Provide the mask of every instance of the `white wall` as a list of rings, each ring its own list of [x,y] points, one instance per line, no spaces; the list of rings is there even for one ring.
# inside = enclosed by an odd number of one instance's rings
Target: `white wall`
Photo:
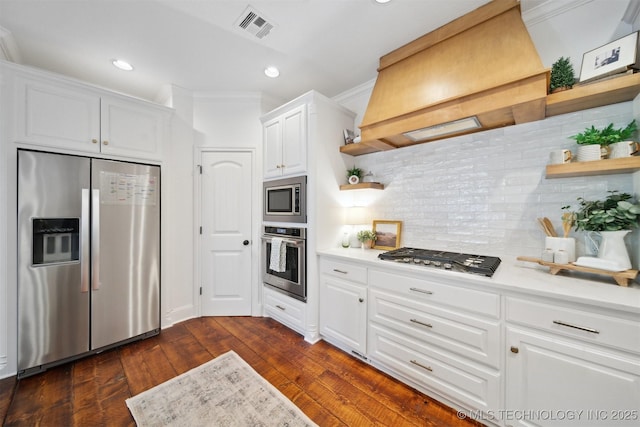
[[[545,169],[551,149],[568,148],[574,153],[577,146],[569,137],[592,125],[602,127],[612,122],[618,127],[625,125],[634,118],[632,101],[549,118],[539,121],[383,152],[354,157],[355,165],[374,174],[374,179],[386,185],[383,191],[369,190],[353,196],[353,205],[368,204],[371,218],[403,221],[401,245],[494,255],[511,259],[519,255],[540,256],[544,245],[544,236],[536,221],[537,217],[549,217],[561,234],[561,207],[570,204],[577,208],[577,196],[589,199],[604,198],[611,189],[634,194],[633,175],[629,174],[551,179],[545,179]],[[358,93],[354,104],[349,97],[340,96],[341,103],[352,110],[366,95]],[[585,252],[583,233],[571,233],[577,237],[578,251]],[[637,231],[627,238],[627,243],[637,240]],[[638,255],[633,257],[636,267]]]

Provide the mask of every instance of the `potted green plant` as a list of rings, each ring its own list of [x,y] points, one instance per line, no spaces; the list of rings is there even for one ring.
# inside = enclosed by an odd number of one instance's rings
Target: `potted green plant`
[[[355,184],[359,183],[362,178],[364,171],[360,168],[358,168],[354,165],[352,168],[347,170],[347,178],[349,183],[351,184]]]
[[[608,196],[605,200],[589,201],[581,197],[577,199],[581,208],[575,214],[575,221],[576,231],[582,230],[587,231],[610,231],[631,230],[640,226],[640,204],[630,203],[631,195],[627,193],[620,193],[617,191],[610,191]]]
[[[375,231],[371,230],[360,230],[357,234],[357,239],[362,243],[362,247],[365,248],[371,248],[377,236]]]
[[[550,80],[550,92],[553,93],[572,88],[575,82],[574,71],[573,67],[568,57],[560,57],[552,66]]]
[[[640,204],[631,203],[631,195],[611,190],[607,199],[592,201],[586,200],[582,197],[578,198],[580,208],[575,214],[575,221],[576,231],[582,230],[587,232],[587,237],[598,252],[598,257],[613,262],[622,269],[628,269],[632,267],[624,241],[624,237],[632,230],[640,226]],[[592,232],[600,235],[601,239],[599,243],[595,242],[591,236]]]
[[[635,118],[625,128],[614,128],[613,122],[601,129],[596,129],[593,125],[582,132],[568,137],[575,140],[579,146],[578,149],[578,161],[584,161],[599,160],[608,154],[608,145],[627,140],[631,138],[637,129]]]

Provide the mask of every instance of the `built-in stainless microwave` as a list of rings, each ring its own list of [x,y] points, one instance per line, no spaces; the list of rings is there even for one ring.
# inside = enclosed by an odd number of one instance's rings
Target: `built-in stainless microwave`
[[[306,190],[307,176],[298,176],[296,177],[263,182],[263,192],[264,198],[263,203],[264,207],[263,216],[263,221],[303,223],[307,223],[306,212]]]

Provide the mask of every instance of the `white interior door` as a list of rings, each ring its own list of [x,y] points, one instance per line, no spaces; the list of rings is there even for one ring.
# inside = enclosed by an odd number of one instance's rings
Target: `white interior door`
[[[203,152],[202,157],[202,205],[202,252],[201,256],[202,298],[202,315],[209,316],[251,315],[251,281],[252,263],[251,236],[252,154],[248,152]]]

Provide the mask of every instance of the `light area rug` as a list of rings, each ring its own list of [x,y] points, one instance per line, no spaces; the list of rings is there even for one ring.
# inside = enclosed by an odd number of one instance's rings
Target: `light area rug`
[[[232,350],[202,365],[126,400],[126,403],[138,426],[265,426],[317,426],[304,413]]]

